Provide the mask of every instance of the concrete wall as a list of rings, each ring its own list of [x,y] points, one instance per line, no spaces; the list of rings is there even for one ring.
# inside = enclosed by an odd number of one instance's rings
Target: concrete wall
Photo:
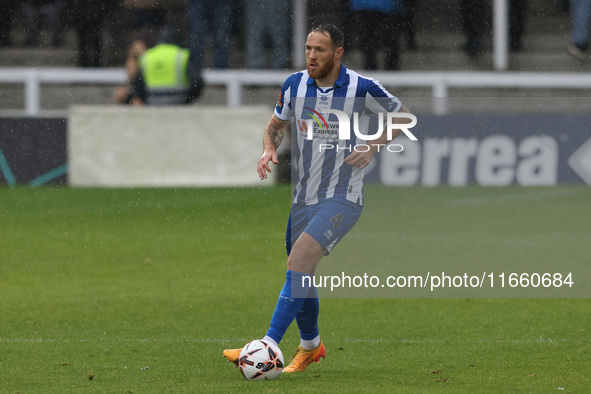
[[[76,106],[69,111],[68,132],[69,182],[71,186],[128,187],[269,185],[273,183],[273,178],[264,183],[259,180],[256,170],[256,164],[261,153],[263,131],[272,113],[272,107],[244,107],[231,109],[223,107],[200,107],[142,108],[122,106]]]

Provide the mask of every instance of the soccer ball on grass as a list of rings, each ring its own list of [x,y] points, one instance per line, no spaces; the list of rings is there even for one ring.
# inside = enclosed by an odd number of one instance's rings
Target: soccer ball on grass
[[[239,367],[244,377],[248,380],[272,380],[278,378],[282,371],[284,364],[284,359],[281,350],[276,346],[263,340],[254,340],[245,345],[240,354],[239,363]]]

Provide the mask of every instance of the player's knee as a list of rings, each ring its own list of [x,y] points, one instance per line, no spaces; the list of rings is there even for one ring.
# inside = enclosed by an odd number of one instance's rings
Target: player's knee
[[[321,249],[315,250],[317,249],[312,250],[307,248],[294,247],[291,252],[288,259],[288,269],[299,272],[308,273],[313,273],[318,262],[323,255]]]

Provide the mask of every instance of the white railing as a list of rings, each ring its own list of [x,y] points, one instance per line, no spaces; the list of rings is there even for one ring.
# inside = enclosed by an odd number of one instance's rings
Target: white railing
[[[432,106],[434,114],[444,114],[448,112],[449,88],[534,88],[557,89],[591,89],[591,73],[547,73],[513,72],[502,73],[488,72],[366,72],[387,87],[431,87]],[[41,84],[126,84],[126,75],[123,69],[38,68],[0,68],[0,83],[9,83],[24,84],[25,100],[24,114],[37,117],[41,111]],[[291,71],[251,70],[208,70],[203,71],[204,82],[209,85],[223,85],[226,89],[226,106],[239,106],[243,104],[242,96],[243,86],[280,86]]]

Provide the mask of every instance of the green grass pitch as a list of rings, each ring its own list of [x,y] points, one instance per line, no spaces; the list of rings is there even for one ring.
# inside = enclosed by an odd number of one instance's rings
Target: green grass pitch
[[[320,326],[328,357],[301,374],[285,376],[270,382],[246,382],[237,369],[226,363],[221,354],[223,348],[240,346],[265,334],[285,270],[284,234],[290,199],[290,187],[197,189],[96,189],[1,187],[0,192],[0,393],[53,393],[76,392],[124,393],[167,392],[450,392],[591,392],[591,303],[589,298],[484,298],[476,297],[392,298],[322,298]],[[492,264],[498,259],[530,262],[591,261],[591,189],[579,185],[553,188],[378,188],[369,186],[366,190],[367,211],[345,241],[322,264],[324,268],[338,265],[339,253],[356,254],[350,247],[372,228],[393,233],[386,245],[397,253],[391,264],[437,259],[443,269],[460,258]],[[298,333],[294,323],[280,345],[287,360],[298,343]],[[375,220],[370,205],[395,214],[396,220]]]

